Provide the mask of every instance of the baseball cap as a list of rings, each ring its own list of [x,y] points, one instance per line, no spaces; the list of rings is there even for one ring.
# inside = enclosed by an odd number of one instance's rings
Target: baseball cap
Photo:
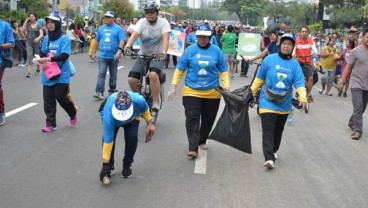
[[[103,15],[106,17],[114,17],[114,12],[112,11],[108,11]]]
[[[113,106],[112,107],[112,114],[115,119],[121,121],[126,121],[132,117],[134,110],[133,103],[130,96],[128,92],[124,90],[118,92]]]
[[[203,25],[198,27],[195,35],[198,36],[211,36],[212,33],[210,27],[208,26]]]
[[[61,19],[58,13],[57,12],[53,12],[51,13],[45,18],[46,20],[49,19],[56,21],[61,21]]]

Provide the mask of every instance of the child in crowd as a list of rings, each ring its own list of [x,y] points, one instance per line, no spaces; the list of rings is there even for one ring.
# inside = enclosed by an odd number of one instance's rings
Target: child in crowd
[[[96,51],[94,51],[94,49],[96,42],[95,38],[96,34],[97,33],[93,33],[92,32],[91,37],[89,41],[89,61],[90,63],[94,63],[96,61],[93,58],[96,53]]]

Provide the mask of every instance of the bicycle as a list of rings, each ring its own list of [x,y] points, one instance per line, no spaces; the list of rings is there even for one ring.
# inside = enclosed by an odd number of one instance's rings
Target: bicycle
[[[152,109],[153,99],[149,81],[150,64],[149,64],[151,60],[158,61],[157,56],[153,55],[137,55],[138,58],[141,59],[144,70],[143,74],[141,73],[140,79],[138,83],[138,92],[143,96],[147,103],[149,107],[152,118],[152,123],[155,124],[157,120],[158,114],[158,110],[154,109]],[[160,110],[162,106],[164,99],[164,84],[166,80],[166,75],[162,70],[159,76],[160,83],[160,87],[159,100],[158,99]]]
[[[257,112],[258,116],[260,114],[259,109],[259,104],[258,106],[259,100],[259,90],[254,97],[252,102],[249,103],[249,107],[253,108],[256,104],[257,106]],[[249,65],[254,65],[254,64],[256,65],[256,69],[254,73],[254,75],[250,83],[250,87],[252,85],[255,79],[260,66],[261,66],[261,63],[257,63],[252,61],[247,61],[245,62]]]

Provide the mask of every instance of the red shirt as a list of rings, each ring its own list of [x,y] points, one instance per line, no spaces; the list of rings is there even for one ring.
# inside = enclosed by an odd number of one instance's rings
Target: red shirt
[[[74,30],[75,34],[79,36],[79,37],[82,36],[83,36],[83,35],[80,29],[76,28]]]
[[[302,63],[306,63],[311,64],[311,47],[314,43],[312,39],[311,38],[307,38],[304,42],[300,37],[297,37],[295,45],[295,56],[296,56],[298,61]],[[300,56],[302,57],[299,57]]]

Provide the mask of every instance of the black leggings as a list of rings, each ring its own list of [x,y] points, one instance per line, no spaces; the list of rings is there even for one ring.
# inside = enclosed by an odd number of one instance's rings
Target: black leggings
[[[18,60],[20,63],[23,57],[24,63],[28,62],[27,61],[27,53],[25,45],[23,45],[21,41],[17,40],[15,42],[14,51],[15,49],[18,53]]]

